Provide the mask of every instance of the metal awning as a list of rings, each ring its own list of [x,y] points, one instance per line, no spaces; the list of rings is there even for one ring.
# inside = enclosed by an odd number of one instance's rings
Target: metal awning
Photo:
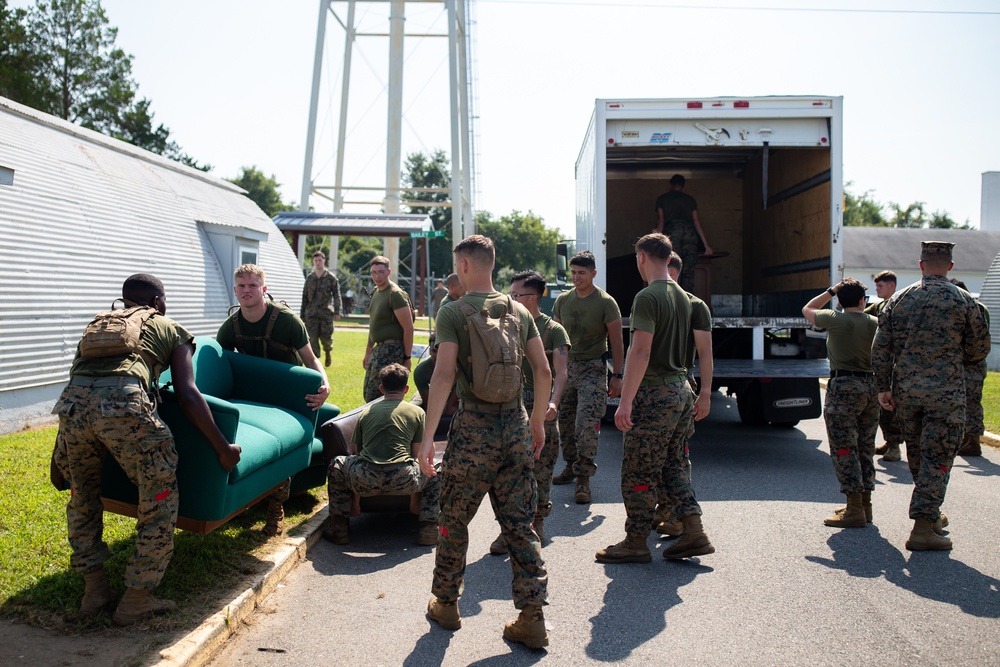
[[[408,237],[411,232],[428,231],[432,229],[432,222],[429,216],[424,214],[360,214],[305,212],[281,212],[272,219],[279,230],[296,234],[336,236]]]

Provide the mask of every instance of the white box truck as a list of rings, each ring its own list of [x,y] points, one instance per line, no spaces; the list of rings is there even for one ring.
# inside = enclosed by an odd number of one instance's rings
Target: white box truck
[[[563,268],[571,252],[590,249],[597,258],[597,284],[616,298],[627,321],[634,295],[643,285],[635,266],[633,243],[656,225],[655,202],[675,173],[686,177],[685,191],[697,199],[700,221],[714,254],[702,257],[696,272],[695,293],[709,303],[713,314],[714,386],[735,394],[743,423],[789,425],[821,415],[818,378],[828,375],[824,335],[809,329],[800,309],[813,296],[842,278],[842,98],[827,96],[768,96],[735,98],[598,99],[576,165],[576,240],[559,246],[559,267]]]

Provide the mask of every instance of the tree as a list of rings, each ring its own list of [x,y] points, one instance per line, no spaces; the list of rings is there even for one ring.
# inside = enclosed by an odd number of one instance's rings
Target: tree
[[[450,167],[448,159],[443,150],[437,149],[429,156],[419,152],[407,155],[402,179],[404,187],[423,188],[450,188]],[[442,206],[430,206],[408,205],[409,213],[429,215],[434,230],[444,230],[445,237],[429,240],[430,248],[430,264],[427,275],[445,276],[451,272],[453,243],[452,236],[452,208]],[[449,194],[445,192],[412,192],[407,194],[406,199],[433,202],[448,202]],[[401,260],[408,263],[411,250],[408,244],[402,242],[400,250]],[[418,263],[414,271],[419,272]]]
[[[498,279],[502,270],[517,272],[530,269],[537,270],[550,280],[555,278],[555,256],[556,246],[560,238],[559,230],[545,227],[542,218],[531,212],[522,213],[516,210],[494,221],[488,212],[478,212],[477,217],[477,228],[479,233],[492,239],[496,249],[496,267]]]
[[[247,191],[247,196],[256,203],[267,216],[272,218],[280,212],[297,210],[297,206],[293,203],[286,203],[282,201],[278,183],[274,175],[268,177],[255,166],[251,167],[242,167],[240,174],[236,178],[227,180]]]
[[[211,165],[200,165],[169,139],[170,131],[163,125],[154,126],[149,99],[137,99],[138,86],[132,77],[132,57],[116,46],[117,28],[110,26],[99,0],[39,0],[31,10],[7,11],[6,0],[0,1],[0,92],[19,102],[205,171],[211,169]]]
[[[843,218],[845,226],[886,226],[887,222],[882,210],[882,205],[873,199],[871,190],[865,192],[859,196],[853,194],[847,189],[854,183],[848,182],[844,189],[844,205]]]

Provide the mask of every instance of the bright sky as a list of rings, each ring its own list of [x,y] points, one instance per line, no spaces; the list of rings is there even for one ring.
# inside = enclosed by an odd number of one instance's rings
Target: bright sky
[[[574,212],[574,165],[596,98],[745,96],[786,94],[843,95],[845,114],[844,174],[857,194],[870,189],[881,203],[925,201],[929,211],[946,210],[959,222],[980,223],[981,172],[1000,170],[1000,74],[1000,0],[898,1],[719,0],[715,2],[651,0],[475,0],[479,195],[476,206],[496,214],[532,210],[571,237]],[[134,56],[134,74],[157,117],[188,154],[215,166],[214,174],[233,178],[243,165],[255,165],[278,178],[285,199],[299,202],[319,0],[180,0],[162,1],[102,0],[110,22],[119,28],[118,44]],[[385,183],[387,38],[360,37],[354,54],[348,142],[345,151],[347,184],[377,186]],[[403,153],[450,148],[446,42],[440,37],[408,38],[404,94]],[[337,118],[343,57],[343,28],[329,20],[314,174],[316,182],[333,185]],[[406,29],[413,33],[443,33],[446,27],[443,2],[408,2]],[[387,2],[362,2],[358,6],[360,32],[388,32]],[[335,13],[345,21],[347,2],[334,2]],[[314,197],[316,210],[331,210],[332,205]]]

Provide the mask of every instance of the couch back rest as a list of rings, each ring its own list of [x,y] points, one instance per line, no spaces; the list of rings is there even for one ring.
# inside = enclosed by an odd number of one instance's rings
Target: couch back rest
[[[361,415],[365,408],[383,399],[381,397],[372,402],[340,415],[322,424],[320,428],[321,435],[324,445],[324,450],[328,456],[345,456],[353,453],[351,442],[354,431]]]
[[[206,336],[197,336],[195,340],[196,348],[192,361],[195,384],[202,393],[220,398],[227,399],[231,397],[233,392],[233,381],[231,368],[223,354],[223,350],[214,339]]]

